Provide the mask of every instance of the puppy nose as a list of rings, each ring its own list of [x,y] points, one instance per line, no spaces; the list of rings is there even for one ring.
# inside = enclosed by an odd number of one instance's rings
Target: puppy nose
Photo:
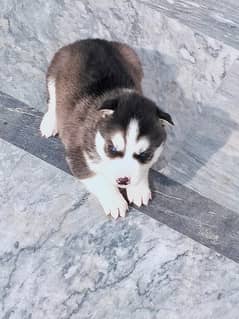
[[[122,177],[124,178],[119,178],[117,179],[117,183],[120,185],[127,185],[131,182],[130,181],[129,177]]]

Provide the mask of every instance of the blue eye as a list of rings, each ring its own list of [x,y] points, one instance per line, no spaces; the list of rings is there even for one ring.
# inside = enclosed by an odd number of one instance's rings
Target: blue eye
[[[148,154],[145,152],[141,153],[137,156],[141,159],[144,159],[148,157]]]
[[[137,155],[136,154],[136,158],[140,161],[144,162],[149,161],[152,157],[152,153],[148,151],[146,151],[141,153]]]
[[[117,151],[116,147],[112,144],[110,144],[109,146],[108,144],[108,149],[110,153],[115,154],[113,153],[117,153]]]
[[[111,150],[113,153],[117,152],[117,149],[113,146],[112,145]]]

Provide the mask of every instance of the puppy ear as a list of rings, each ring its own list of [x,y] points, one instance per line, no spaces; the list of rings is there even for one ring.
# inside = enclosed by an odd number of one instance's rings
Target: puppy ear
[[[104,101],[100,108],[100,111],[104,117],[108,115],[112,115],[116,109],[118,105],[118,100],[116,97],[115,99],[111,99]]]
[[[174,125],[174,123],[170,115],[170,114],[167,113],[158,108],[157,109],[157,115],[162,122],[166,121],[167,122],[171,124],[172,125]]]
[[[107,109],[101,109],[100,112],[103,118],[104,118],[113,114],[115,112],[113,110]]]

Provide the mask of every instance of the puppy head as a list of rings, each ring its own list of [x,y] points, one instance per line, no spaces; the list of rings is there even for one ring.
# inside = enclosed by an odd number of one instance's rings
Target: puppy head
[[[166,138],[166,132],[162,121],[166,121],[173,124],[170,115],[162,111],[150,100],[142,96],[135,94],[128,94],[105,102],[99,111],[102,115],[102,119],[99,122],[98,130],[96,134],[95,142],[96,150],[101,159],[100,163],[96,170],[110,180],[111,182],[119,187],[125,188],[129,185],[137,185],[140,181],[147,174],[149,169],[158,159],[162,151]]]

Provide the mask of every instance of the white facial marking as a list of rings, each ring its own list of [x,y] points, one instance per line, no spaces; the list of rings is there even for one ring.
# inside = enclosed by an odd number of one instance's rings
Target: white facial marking
[[[127,157],[132,156],[132,155],[135,151],[135,147],[137,142],[137,138],[139,133],[139,128],[137,120],[131,120],[130,124],[129,125],[126,137],[126,148],[125,157]]]
[[[150,161],[144,164],[140,163],[137,159],[134,158],[134,154],[138,154],[147,150],[150,146],[150,142],[147,137],[142,137],[138,140],[137,140],[139,132],[139,125],[137,120],[132,120],[129,125],[126,135],[126,142],[121,132],[117,132],[112,138],[112,141],[117,150],[124,150],[124,157],[109,158],[105,152],[105,144],[106,142],[102,135],[98,131],[96,134],[95,143],[97,152],[100,157],[100,160],[92,158],[84,153],[87,164],[92,171],[104,177],[113,185],[124,188],[137,187],[140,183],[141,185],[138,189],[139,196],[134,198],[132,196],[134,189],[132,188],[129,194],[130,198],[136,203],[139,203],[141,197],[143,204],[147,204],[148,200],[150,197],[150,192],[148,187],[146,187],[146,181],[142,184],[142,180],[146,180],[145,178],[148,174],[150,168],[158,159],[163,149],[163,144],[155,150],[153,157]],[[117,179],[126,177],[130,179],[130,185],[117,185]]]
[[[134,153],[138,154],[145,151],[150,145],[150,144],[149,140],[145,137],[140,137],[142,138],[138,139],[139,132],[139,128],[138,121],[136,120],[131,120],[131,121],[128,128],[126,139],[126,152],[128,156],[133,156]]]
[[[150,144],[149,140],[145,137],[141,137],[137,142],[135,148],[135,153],[138,154],[139,154],[147,150],[150,145]]]
[[[150,167],[158,160],[160,156],[163,151],[164,147],[164,143],[163,143],[155,150],[154,155],[150,162],[149,163]]]
[[[124,151],[125,145],[125,141],[123,136],[121,132],[117,132],[112,138],[112,142],[114,146],[117,150],[118,151]]]
[[[41,134],[47,138],[51,136],[53,136],[57,134],[57,129],[56,110],[56,94],[55,83],[55,79],[51,78],[48,81],[49,100],[47,113],[45,114],[42,120],[40,127]]]
[[[138,183],[144,169],[142,165],[135,159],[133,155],[138,152],[145,150],[146,147],[148,147],[149,143],[146,138],[142,138],[138,141],[137,139],[139,134],[139,125],[137,120],[133,119],[129,124],[128,129],[126,133],[126,143],[124,157],[118,160],[116,173],[118,177],[129,177],[132,184]]]
[[[104,150],[105,143],[105,139],[102,136],[99,131],[96,134],[95,140],[96,150],[100,157],[103,159],[106,157]]]
[[[99,131],[98,130],[95,137],[95,141],[96,151],[100,157],[100,161],[96,158],[90,158],[90,156],[85,152],[83,152],[84,158],[85,156],[86,163],[90,169],[92,171],[96,173],[102,173],[104,176],[104,171],[108,170],[107,169],[107,164],[109,164],[109,159],[106,155],[104,150],[105,146],[105,140]]]

